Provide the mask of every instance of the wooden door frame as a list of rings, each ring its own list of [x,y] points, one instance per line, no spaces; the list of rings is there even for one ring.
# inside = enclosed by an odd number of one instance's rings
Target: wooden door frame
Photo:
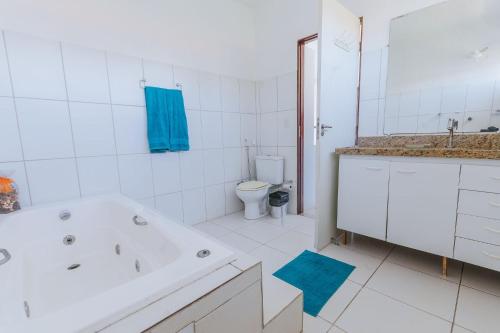
[[[363,48],[364,26],[364,17],[359,17],[360,25],[360,34],[359,51],[358,78],[357,99],[356,122],[356,126],[355,143],[356,147],[359,143],[359,128],[360,114],[361,92],[362,67],[362,60],[363,56],[362,52]]]
[[[297,61],[298,65],[297,76],[297,214],[303,214],[304,183],[304,172],[303,168],[304,164],[304,81],[304,61],[305,54],[304,50],[307,43],[318,40],[318,35],[317,33],[298,40],[297,53]]]

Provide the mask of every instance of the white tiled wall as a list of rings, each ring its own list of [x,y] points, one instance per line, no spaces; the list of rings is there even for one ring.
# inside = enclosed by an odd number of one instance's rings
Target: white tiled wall
[[[256,83],[137,58],[46,40],[11,32],[3,32],[0,36],[0,116],[2,127],[0,134],[0,174],[9,175],[15,179],[20,189],[21,203],[25,206],[119,191],[147,205],[153,206],[171,218],[189,224],[215,218],[241,210],[243,206],[235,194],[236,183],[247,177],[247,162],[244,143],[257,144]],[[191,152],[150,154],[148,149],[144,92],[139,83],[144,78],[149,85],[170,88],[181,85],[185,99],[191,147]],[[250,149],[253,166],[256,148]],[[291,141],[289,134],[284,140]]]
[[[387,102],[388,114],[394,107],[395,101],[391,100],[385,101],[385,89],[387,70],[387,59],[388,51],[386,47],[385,49],[366,52],[362,54],[361,96],[359,122],[359,136],[371,136],[382,135],[384,132],[384,107]]]
[[[388,48],[363,53],[362,66],[360,115],[360,136],[372,136],[397,133],[427,133],[446,132],[449,117],[459,120],[459,131],[470,132],[476,132],[491,125],[500,127],[500,81],[474,82],[439,87],[427,88],[389,94],[386,98],[386,89]]]
[[[289,180],[293,181],[294,189],[290,199],[289,212],[296,213],[297,207],[296,197],[297,171],[297,96],[296,72],[292,72],[280,76],[271,78],[257,83],[257,89],[259,117],[258,123],[259,141],[259,153],[283,156],[285,159],[285,180]]]

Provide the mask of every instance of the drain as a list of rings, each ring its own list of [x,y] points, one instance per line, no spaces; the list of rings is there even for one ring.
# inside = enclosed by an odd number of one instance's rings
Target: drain
[[[121,253],[121,248],[119,244],[116,244],[115,247],[115,253],[118,255],[122,254]]]
[[[69,266],[68,265],[67,270],[74,270],[80,267],[82,265],[78,264],[74,264]]]
[[[140,272],[141,269],[139,260],[136,260],[135,263],[135,268],[137,272]]]
[[[30,318],[30,309],[29,305],[27,301],[24,301],[24,308],[25,314],[27,318]]]
[[[68,235],[63,238],[63,244],[68,245],[73,245],[75,242],[76,241],[76,237],[73,235]]]
[[[197,257],[202,258],[208,257],[211,253],[208,249],[202,249],[204,250],[200,250],[197,254]]]

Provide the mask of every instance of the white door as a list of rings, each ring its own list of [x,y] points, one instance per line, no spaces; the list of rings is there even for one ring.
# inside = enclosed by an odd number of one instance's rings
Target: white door
[[[319,35],[319,107],[318,112],[320,125],[333,127],[325,131],[324,136],[319,136],[316,162],[316,197],[317,205],[315,243],[315,247],[320,249],[328,245],[336,233],[337,177],[338,161],[335,157],[334,152],[337,147],[353,146],[355,142],[355,134],[359,55],[360,22],[358,18],[335,0],[322,0],[322,16],[321,29]]]

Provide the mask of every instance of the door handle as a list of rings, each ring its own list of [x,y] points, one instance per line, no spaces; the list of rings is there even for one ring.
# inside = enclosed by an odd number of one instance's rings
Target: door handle
[[[324,136],[325,135],[327,130],[332,128],[332,126],[324,124],[321,124],[321,136]]]

